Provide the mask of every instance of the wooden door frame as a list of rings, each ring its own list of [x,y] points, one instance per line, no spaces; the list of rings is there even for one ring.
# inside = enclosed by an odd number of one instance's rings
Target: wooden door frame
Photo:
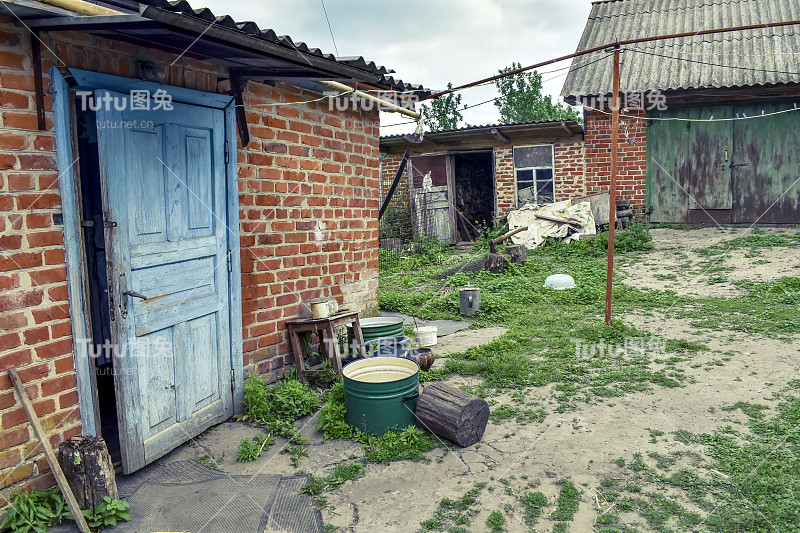
[[[98,435],[100,430],[99,412],[93,360],[90,355],[88,344],[77,340],[91,338],[91,316],[88,310],[89,289],[80,212],[82,203],[79,170],[75,158],[77,151],[73,143],[75,133],[74,100],[75,89],[90,91],[97,89],[118,90],[147,90],[153,93],[159,89],[167,89],[172,101],[223,110],[225,117],[225,142],[228,155],[225,165],[226,185],[226,223],[228,234],[227,251],[230,257],[229,290],[230,355],[234,381],[233,404],[234,412],[240,412],[243,399],[242,321],[241,310],[241,264],[236,149],[237,145],[235,111],[233,97],[70,68],[63,73],[56,67],[51,67],[50,77],[54,92],[54,123],[56,138],[56,154],[62,209],[69,306],[73,340],[73,354],[83,435]]]

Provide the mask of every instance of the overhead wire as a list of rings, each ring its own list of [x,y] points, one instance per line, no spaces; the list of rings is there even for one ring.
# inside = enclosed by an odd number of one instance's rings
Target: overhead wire
[[[734,65],[727,65],[716,63],[711,63],[688,58],[678,57],[667,55],[659,54],[635,48],[623,48],[623,51],[629,51],[657,57],[699,64],[709,66],[734,69],[768,73],[793,75],[794,76],[800,76],[800,72],[793,72],[774,70],[755,67],[751,67]]]
[[[727,122],[745,120],[749,120],[800,111],[800,108],[795,103],[793,108],[778,111],[769,113],[764,113],[756,115],[748,116],[742,113],[742,117],[737,116],[733,117],[716,119],[712,117],[708,119],[691,119],[679,117],[659,117],[630,115],[620,112],[619,117],[628,119],[654,121],[669,121],[692,122]],[[583,105],[583,107],[607,115],[612,115],[611,111],[606,110],[587,105]]]
[[[579,70],[579,69],[587,67],[604,59],[611,57],[611,53],[600,57],[594,60],[581,65],[572,70],[572,72]],[[497,97],[464,107],[461,110],[469,109],[490,103],[496,101]],[[412,124],[417,121],[406,121],[403,122],[381,126],[384,128]],[[566,67],[540,73],[540,75],[553,73],[565,70],[571,69],[572,65]],[[545,82],[560,76],[565,74],[561,74],[560,75],[543,81]],[[494,82],[486,82],[490,84]],[[570,73],[568,71],[565,75]],[[481,85],[476,85],[476,87]]]

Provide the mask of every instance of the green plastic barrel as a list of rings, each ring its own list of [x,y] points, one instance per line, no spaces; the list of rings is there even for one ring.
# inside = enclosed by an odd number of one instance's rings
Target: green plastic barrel
[[[414,415],[419,394],[418,365],[410,360],[392,357],[374,357],[356,361],[346,366],[343,370],[346,420],[350,425],[370,434],[379,435],[394,427],[399,429],[416,424]]]
[[[396,337],[404,335],[404,326],[402,317],[373,317],[360,319],[360,324],[364,340],[367,341],[382,337]]]

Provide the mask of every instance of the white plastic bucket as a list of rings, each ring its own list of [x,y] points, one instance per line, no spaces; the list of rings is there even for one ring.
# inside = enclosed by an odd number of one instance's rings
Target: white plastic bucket
[[[437,344],[437,338],[438,328],[435,326],[425,326],[413,329],[414,336],[419,346],[432,346]]]

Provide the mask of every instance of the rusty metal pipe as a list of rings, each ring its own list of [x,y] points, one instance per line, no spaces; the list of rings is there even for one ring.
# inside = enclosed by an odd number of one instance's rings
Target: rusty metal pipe
[[[800,25],[800,19],[791,21],[768,23],[689,32],[624,40],[610,43],[559,57],[532,65],[489,77],[446,90],[434,93],[420,100],[422,101],[439,97],[460,90],[473,87],[499,79],[577,57],[614,47],[653,41],[712,34],[763,28],[769,28],[793,25]]]
[[[607,265],[606,295],[605,310],[605,325],[610,324],[612,313],[612,300],[614,253],[614,245],[616,218],[616,189],[618,158],[619,124],[620,98],[620,45],[616,45],[614,49],[613,62],[613,78],[612,109],[611,162],[609,192],[609,219]]]

